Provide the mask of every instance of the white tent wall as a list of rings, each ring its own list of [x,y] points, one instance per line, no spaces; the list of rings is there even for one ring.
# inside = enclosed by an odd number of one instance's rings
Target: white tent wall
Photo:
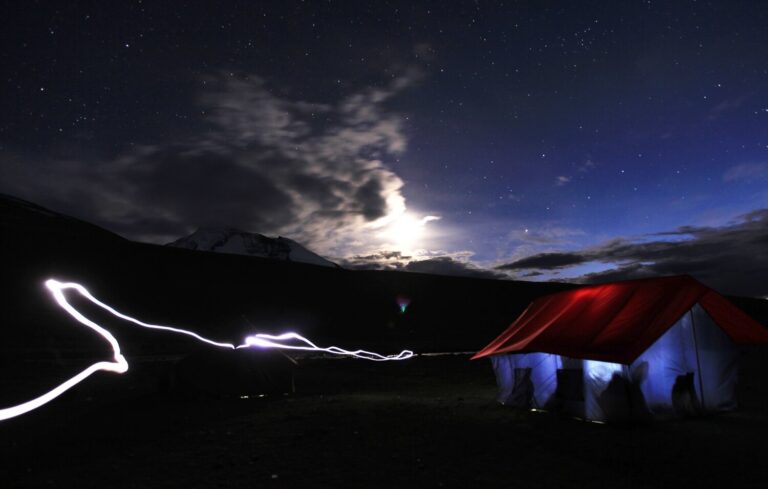
[[[703,308],[697,304],[631,364],[627,379],[634,385],[639,385],[643,401],[649,413],[657,416],[674,415],[681,416],[692,415],[702,412],[717,412],[735,408],[735,389],[737,378],[737,350],[728,336],[709,316]],[[644,407],[633,406],[636,410]]]
[[[692,331],[695,335],[700,367],[699,377],[700,381],[695,383],[698,398],[705,412],[718,412],[736,409],[736,386],[738,378],[738,371],[739,349],[735,346],[730,338],[711,318],[702,307],[697,304],[692,310]]]
[[[520,354],[498,355],[491,357],[497,381],[498,391],[497,400],[502,404],[520,408],[536,408],[543,409],[550,401],[554,395],[557,385],[557,371],[560,367],[559,356],[546,353],[522,353]]]
[[[733,409],[735,405],[735,388],[737,377],[737,351],[727,334],[717,326],[700,306],[696,305],[629,366],[599,361],[574,359],[546,353],[527,353],[491,356],[499,390],[498,399],[502,404],[523,408],[555,409],[568,414],[592,420],[612,422],[655,417],[682,416]],[[580,400],[574,396],[571,389],[558,388],[558,371],[561,380],[569,377],[562,375],[565,371],[573,373],[575,369],[583,369],[583,396]]]

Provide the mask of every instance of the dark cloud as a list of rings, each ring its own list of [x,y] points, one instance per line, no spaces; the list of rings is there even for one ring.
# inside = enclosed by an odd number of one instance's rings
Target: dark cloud
[[[580,276],[574,281],[593,282],[677,274],[689,274],[726,293],[743,295],[768,296],[768,235],[768,209],[760,209],[741,216],[737,222],[719,227],[697,227],[687,226],[671,231],[652,235],[676,238],[672,240],[632,241],[621,239],[612,240],[598,246],[568,253],[544,253],[531,256],[497,267],[504,270],[561,270],[572,266],[593,262],[617,264],[614,269]]]
[[[277,95],[262,78],[224,75],[207,77],[199,103],[209,129],[188,139],[144,145],[113,158],[49,159],[32,162],[10,161],[0,166],[0,190],[92,221],[134,239],[162,242],[182,236],[201,226],[228,225],[260,233],[289,235],[320,251],[333,254],[335,242],[340,234],[359,232],[364,225],[404,208],[401,179],[382,161],[406,150],[402,117],[383,108],[386,101],[418,79],[418,72],[409,72],[382,88],[362,90],[334,103],[313,103]]]
[[[398,251],[377,251],[363,255],[354,255],[350,257],[339,260],[340,264],[343,268],[349,268],[355,270],[402,270],[412,258]]]
[[[343,261],[342,266],[346,268],[365,270],[395,270],[443,275],[496,279],[510,278],[507,274],[481,268],[465,260],[458,259],[453,256],[437,256],[415,259],[411,256],[405,255],[398,251],[379,251],[371,254],[354,256]]]
[[[387,204],[383,194],[383,190],[381,182],[375,178],[371,178],[358,188],[355,194],[361,213],[369,222],[386,215],[387,210]]]
[[[363,270],[403,270],[413,257],[409,255],[406,255],[399,251],[394,251],[380,250],[363,255],[354,255],[350,257],[341,259],[340,264],[345,268]]]
[[[478,278],[498,279],[509,278],[506,274],[480,268],[470,263],[457,260],[449,256],[445,256],[410,262],[404,267],[406,271],[444,275],[460,276]]]
[[[544,253],[531,256],[510,263],[497,266],[496,268],[502,270],[508,270],[512,271],[530,269],[554,269],[577,265],[589,260],[585,259],[579,252],[573,253]]]
[[[655,277],[659,275],[653,272],[650,268],[641,264],[631,264],[629,265],[621,266],[617,268],[604,271],[586,274],[580,277],[575,278],[572,282],[581,283],[599,283]]]

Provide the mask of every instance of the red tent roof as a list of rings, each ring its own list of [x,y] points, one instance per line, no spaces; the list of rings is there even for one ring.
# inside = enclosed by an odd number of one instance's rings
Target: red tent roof
[[[496,354],[515,352],[547,352],[575,358],[582,358],[629,364],[648,348],[698,302],[736,344],[768,343],[768,329],[756,322],[722,296],[689,276],[668,277],[636,280],[588,286],[543,297],[535,301],[498,337],[472,358],[476,359]]]

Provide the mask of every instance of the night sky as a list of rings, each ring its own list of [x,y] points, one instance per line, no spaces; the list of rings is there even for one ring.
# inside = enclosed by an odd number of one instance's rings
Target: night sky
[[[645,1],[591,2],[170,2],[25,2],[3,7],[0,96],[0,191],[101,225],[131,239],[165,243],[205,226],[232,226],[248,231],[287,236],[348,267],[383,268],[542,280],[594,281],[682,273],[691,274],[726,293],[768,296],[768,41],[768,5],[764,2]]]

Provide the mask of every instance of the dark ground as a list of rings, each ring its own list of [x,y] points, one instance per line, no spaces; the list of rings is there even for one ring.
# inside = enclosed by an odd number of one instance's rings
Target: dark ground
[[[514,411],[494,403],[494,377],[487,361],[469,362],[466,356],[418,358],[407,362],[382,364],[351,360],[317,360],[304,362],[297,374],[298,395],[246,399],[186,396],[157,382],[162,369],[146,367],[125,377],[99,373],[87,386],[36,412],[0,424],[1,487],[30,487],[127,488],[162,487],[593,487],[765,487],[768,471],[763,459],[768,430],[768,394],[765,383],[765,352],[758,349],[746,353],[740,390],[741,408],[736,412],[711,417],[628,426],[599,425],[545,414]]]

